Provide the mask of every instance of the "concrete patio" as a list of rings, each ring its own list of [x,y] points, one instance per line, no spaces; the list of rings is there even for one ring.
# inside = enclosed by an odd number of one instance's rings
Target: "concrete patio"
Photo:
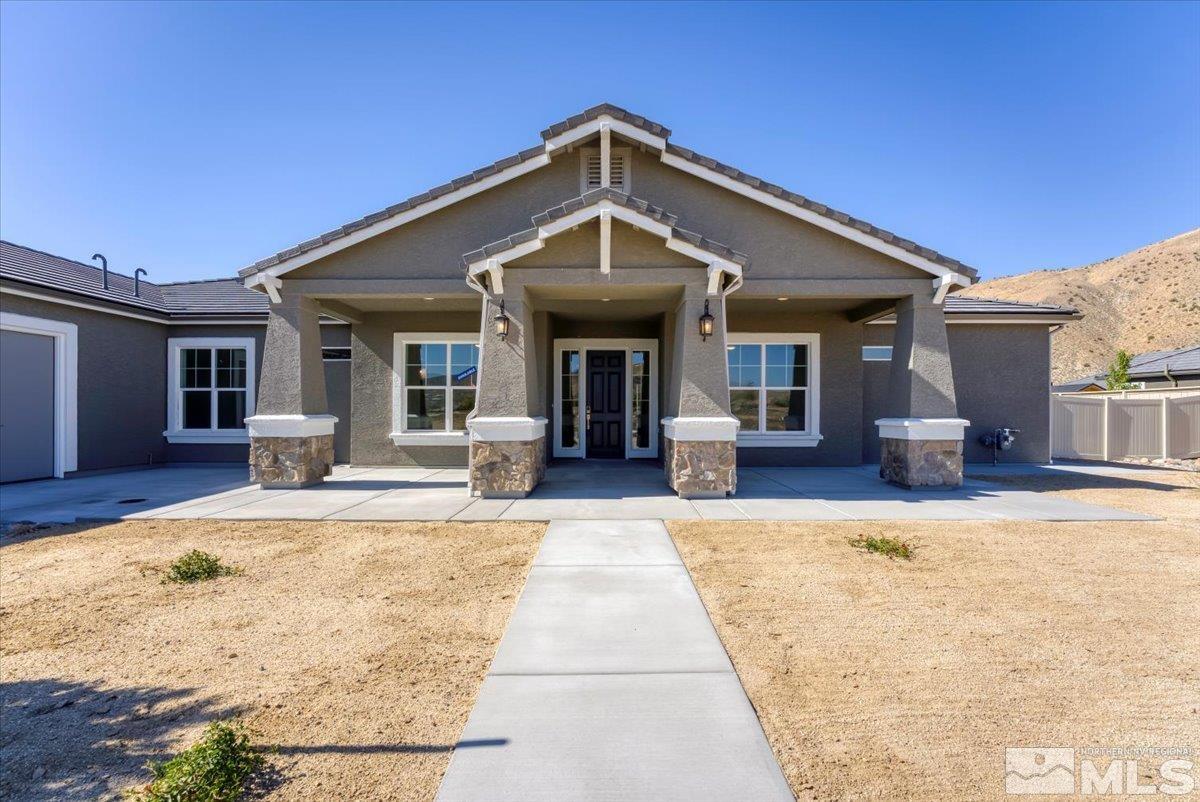
[[[733,520],[1046,520],[1050,521],[1147,520],[1146,516],[970,479],[955,490],[905,490],[882,483],[874,466],[839,468],[740,468],[737,495],[731,499],[682,500],[665,485],[661,467],[652,462],[584,461],[552,463],[545,479],[528,498],[513,500],[471,498],[467,492],[465,468],[373,468],[338,466],[325,484],[298,490],[264,490],[247,482],[245,466],[173,466],[84,477],[7,485],[0,491],[0,521],[62,522],[151,518],[186,519],[411,520],[702,519]],[[1136,477],[1137,469],[1069,464],[1049,466],[1026,465],[968,466],[968,471],[1040,473],[1103,471]]]

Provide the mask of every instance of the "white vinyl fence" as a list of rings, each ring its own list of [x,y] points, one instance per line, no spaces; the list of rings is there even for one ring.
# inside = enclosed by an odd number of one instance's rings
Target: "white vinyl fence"
[[[1056,458],[1111,460],[1126,458],[1195,458],[1200,457],[1200,392],[1177,397],[1118,397],[1096,394],[1056,394],[1052,396],[1052,455]]]

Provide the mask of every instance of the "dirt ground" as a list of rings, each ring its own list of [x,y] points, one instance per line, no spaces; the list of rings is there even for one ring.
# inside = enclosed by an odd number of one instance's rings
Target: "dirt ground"
[[[40,532],[0,541],[0,606],[3,724],[0,734],[0,799],[104,799],[145,778],[144,761],[169,756],[193,741],[208,721],[238,713],[260,732],[259,743],[278,747],[265,791],[271,799],[432,799],[538,546],[544,525],[509,523],[459,524],[262,523],[152,521]],[[173,559],[194,548],[211,551],[245,573],[188,586],[161,583],[161,572]]]
[[[1198,475],[1149,470],[1135,478],[1077,477],[1050,480],[1006,479],[1011,485],[1163,516],[1164,521],[1085,523],[967,522],[726,523],[677,522],[668,524],[796,794],[801,799],[970,799],[1003,797],[1005,746],[1187,746],[1200,755],[1200,483]],[[846,541],[860,534],[888,534],[917,544],[912,562],[894,561],[853,548]],[[1147,763],[1140,765],[1143,782],[1156,781]]]

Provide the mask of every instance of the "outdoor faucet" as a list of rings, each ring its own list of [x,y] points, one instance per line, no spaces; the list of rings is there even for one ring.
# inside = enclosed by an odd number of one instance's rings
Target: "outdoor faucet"
[[[107,259],[102,254],[96,253],[90,258],[93,260],[100,260],[102,264],[102,286],[105,290],[109,289],[108,276],[108,270]]]
[[[134,291],[135,297],[140,297],[140,276],[148,273],[144,268],[139,268],[135,270],[134,277]]]

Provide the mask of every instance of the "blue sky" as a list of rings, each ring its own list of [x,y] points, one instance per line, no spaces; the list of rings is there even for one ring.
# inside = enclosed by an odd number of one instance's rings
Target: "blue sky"
[[[672,127],[677,142],[959,258],[989,276],[1098,261],[1200,225],[1200,4],[574,4],[28,4],[0,3],[0,237],[84,261],[98,249],[123,273],[144,266],[157,282],[227,275],[255,260],[539,142],[540,129],[600,101],[614,102]]]

